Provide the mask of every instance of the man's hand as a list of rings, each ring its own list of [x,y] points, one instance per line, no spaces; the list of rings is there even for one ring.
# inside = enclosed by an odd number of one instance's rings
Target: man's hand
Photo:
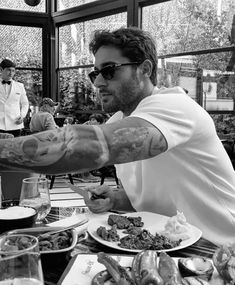
[[[87,188],[86,190],[90,192],[90,199],[85,199],[85,202],[88,207],[92,212],[96,213],[100,213],[105,212],[110,210],[114,207],[115,201],[115,195],[112,189],[107,185],[104,184],[100,186],[95,186]]]
[[[15,120],[16,125],[17,124],[21,124],[23,122],[23,118],[20,116],[18,116]]]
[[[86,188],[86,190],[90,192],[90,198],[88,199],[84,199],[84,200],[86,204],[92,212],[96,213],[100,213],[105,212],[110,210],[127,211],[135,211],[128,197],[125,192],[124,188],[122,186],[118,188],[112,188],[107,185],[104,184],[99,186],[94,186]]]

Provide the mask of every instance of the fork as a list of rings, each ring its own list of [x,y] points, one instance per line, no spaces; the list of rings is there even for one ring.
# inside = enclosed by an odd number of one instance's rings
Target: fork
[[[72,225],[65,227],[59,227],[55,230],[51,230],[50,232],[50,230],[45,233],[41,234],[39,234],[40,238],[44,238],[44,237],[48,236],[48,234],[50,235],[65,231],[75,228],[79,226],[83,225],[88,222],[88,219],[84,219],[86,220],[83,220]]]

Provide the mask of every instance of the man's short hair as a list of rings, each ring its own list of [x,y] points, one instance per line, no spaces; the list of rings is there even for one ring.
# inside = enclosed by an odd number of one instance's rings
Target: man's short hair
[[[151,82],[156,86],[157,78],[157,53],[155,44],[153,39],[149,33],[138,28],[134,27],[128,28],[121,28],[111,32],[108,30],[99,30],[94,33],[94,36],[89,46],[91,52],[95,55],[98,50],[101,46],[113,46],[121,50],[123,56],[129,58],[131,62],[142,62],[147,59],[151,61],[153,66],[152,71],[150,78]]]
[[[100,113],[93,113],[93,114],[89,116],[89,120],[94,119],[98,120],[96,121],[99,122],[101,124],[103,124],[105,119],[104,120],[104,116]]]
[[[4,59],[0,64],[0,67],[3,69],[12,67],[16,68],[16,64],[12,61],[8,59]]]
[[[44,97],[41,102],[40,105],[40,107],[47,105],[50,105],[48,106],[53,107],[57,105],[58,104],[51,99],[52,98]]]

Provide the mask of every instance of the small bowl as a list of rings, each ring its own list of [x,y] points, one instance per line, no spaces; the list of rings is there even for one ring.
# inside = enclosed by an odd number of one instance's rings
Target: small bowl
[[[28,207],[20,207],[29,209],[27,208],[33,209],[32,213],[30,213],[30,215],[24,217],[20,217],[8,218],[1,218],[0,216],[0,233],[1,233],[12,230],[17,229],[32,227],[35,223],[37,216],[37,212],[34,208]],[[19,205],[19,201],[15,200],[6,200],[2,202],[2,209],[6,209],[12,207],[17,206]]]
[[[60,263],[64,264],[66,262],[70,260],[72,250],[74,249],[78,241],[78,235],[75,229],[69,229],[71,230],[67,230],[70,234],[70,240],[68,244],[65,248],[58,249],[54,249],[40,250],[41,259],[42,263],[42,267],[45,269],[49,266],[55,266],[55,264],[60,264]],[[26,234],[33,235],[37,237],[42,234],[52,231],[57,230],[62,228],[60,227],[34,227],[36,228],[19,229],[8,232],[8,234]],[[79,242],[80,241],[86,237],[84,235],[84,238],[79,238]],[[39,245],[40,243],[40,238],[39,240]]]

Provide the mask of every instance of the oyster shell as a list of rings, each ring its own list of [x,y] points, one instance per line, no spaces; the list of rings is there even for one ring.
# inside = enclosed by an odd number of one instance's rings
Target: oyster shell
[[[224,280],[226,282],[233,285],[235,284],[235,244],[231,245],[233,246],[226,246],[224,245],[217,249],[212,258],[213,260],[214,265],[220,275]]]
[[[178,265],[180,272],[183,277],[194,276],[196,276],[200,278],[200,279],[209,280],[211,279],[214,269],[212,262],[208,259],[204,257],[194,256],[196,257],[184,258],[180,258],[178,261]]]
[[[202,279],[198,277],[186,277],[182,279],[182,284],[185,285],[209,285],[209,283],[205,280]]]

